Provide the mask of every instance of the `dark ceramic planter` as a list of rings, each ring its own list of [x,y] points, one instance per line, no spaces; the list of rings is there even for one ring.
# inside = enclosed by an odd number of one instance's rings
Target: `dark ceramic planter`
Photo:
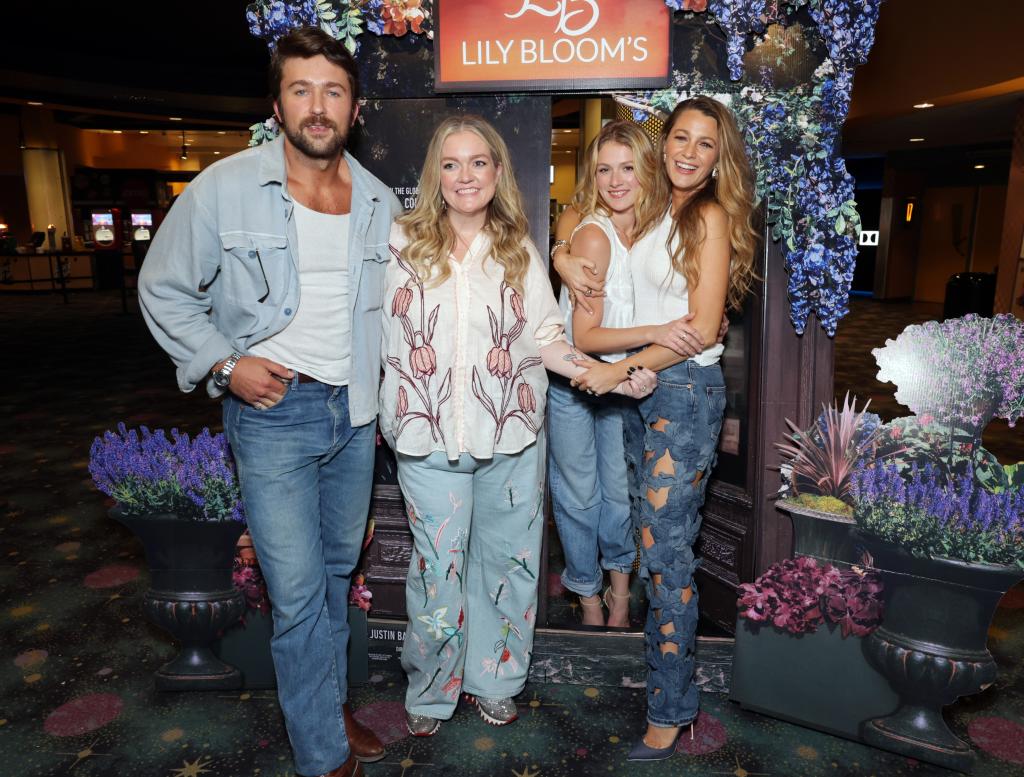
[[[750,710],[850,739],[861,740],[860,727],[863,721],[891,712],[898,705],[898,699],[885,678],[866,661],[861,648],[862,638],[851,636],[844,639],[839,628],[823,624],[813,633],[798,635],[738,617],[733,658],[730,698]]]
[[[942,719],[942,708],[960,697],[977,693],[996,681],[997,667],[987,648],[987,632],[1001,596],[1024,576],[1018,567],[965,562],[940,558],[915,558],[895,545],[861,533],[858,538],[868,549],[885,582],[885,616],[883,625],[864,641],[864,651],[869,661],[883,673],[900,697],[900,706],[893,714],[866,721],[861,732],[865,743],[952,769],[969,772],[976,758],[969,745],[955,736]]]
[[[131,530],[143,544],[150,573],[150,587],[144,596],[143,605],[147,618],[176,637],[182,645],[179,654],[155,673],[156,685],[159,690],[212,690],[233,689],[241,686],[241,674],[237,669],[216,657],[209,647],[219,632],[237,621],[244,609],[244,598],[231,582],[236,543],[245,526],[235,521],[207,522],[184,520],[171,516],[129,517],[115,507],[110,513],[111,517]]]
[[[858,562],[853,534],[855,523],[854,518],[816,510],[788,500],[782,500],[776,503],[777,508],[788,513],[792,520],[794,532],[794,556],[806,556],[827,562],[838,562],[847,566]]]

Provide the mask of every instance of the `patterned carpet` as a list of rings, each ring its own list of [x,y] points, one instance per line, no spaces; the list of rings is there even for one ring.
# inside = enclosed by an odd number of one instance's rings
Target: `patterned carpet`
[[[88,479],[87,456],[92,437],[124,419],[129,425],[178,426],[189,431],[219,426],[219,408],[203,396],[178,394],[169,363],[156,349],[136,312],[122,316],[117,296],[79,294],[65,307],[58,297],[4,296],[0,309],[9,375],[0,385],[0,719],[0,774],[13,777],[74,776],[230,777],[291,775],[290,754],[273,692],[159,694],[153,689],[152,672],[174,653],[170,640],[140,615],[147,575],[138,542],[105,515],[105,504]],[[626,764],[625,756],[643,717],[643,693],[633,688],[531,683],[519,700],[522,720],[505,729],[492,729],[464,707],[429,741],[409,738],[402,724],[403,678],[380,671],[352,694],[361,718],[389,741],[387,759],[366,769],[370,777],[436,775],[559,777],[570,775],[734,775],[738,777],[805,775],[940,775],[943,770],[744,711],[721,695],[705,694],[693,739],[682,738],[678,757],[655,765]],[[990,646],[1001,668],[997,685],[950,708],[948,718],[955,732],[981,750],[976,775],[999,777],[1021,774],[1024,765],[1024,597],[1018,590],[1005,599],[990,634]],[[882,400],[884,389],[871,384],[862,351],[921,311],[859,302],[837,341],[837,383]],[[1003,454],[1019,450],[1019,431],[1013,431]],[[872,334],[855,333],[857,320],[871,324]]]

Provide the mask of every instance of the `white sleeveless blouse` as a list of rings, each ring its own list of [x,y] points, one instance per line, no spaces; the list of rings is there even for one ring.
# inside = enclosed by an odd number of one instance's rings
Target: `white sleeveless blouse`
[[[621,242],[609,217],[598,213],[585,217],[573,232],[573,236],[586,225],[593,224],[599,227],[608,238],[611,248],[610,259],[605,281],[603,305],[602,327],[624,328],[633,326],[634,308],[634,296],[630,265],[630,250]],[[565,319],[566,334],[572,341],[572,310],[569,302],[567,289],[564,284],[560,296],[559,305]],[[603,360],[613,362],[621,360],[627,355],[623,353],[598,354]]]
[[[675,272],[672,266],[668,241],[672,231],[673,219],[670,211],[666,211],[665,216],[656,227],[635,243],[630,253],[633,291],[634,326],[662,324],[686,315],[689,311],[687,282],[684,276]],[[700,365],[707,366],[717,363],[724,350],[724,344],[716,343],[691,358]]]

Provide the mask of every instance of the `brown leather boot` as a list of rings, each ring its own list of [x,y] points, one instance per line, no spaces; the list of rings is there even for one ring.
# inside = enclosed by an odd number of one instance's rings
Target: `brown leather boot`
[[[353,754],[340,766],[320,777],[366,777],[361,764]]]
[[[352,754],[359,762],[373,762],[381,760],[385,754],[384,745],[374,732],[356,720],[350,704],[346,702],[343,706],[344,725]]]

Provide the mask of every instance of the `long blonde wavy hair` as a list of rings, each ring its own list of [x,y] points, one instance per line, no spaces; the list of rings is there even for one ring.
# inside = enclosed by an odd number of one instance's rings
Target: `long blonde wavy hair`
[[[703,187],[677,210],[668,243],[674,270],[686,278],[688,289],[696,288],[700,278],[698,260],[706,235],[706,226],[702,214],[703,205],[714,201],[724,209],[728,217],[731,251],[730,274],[726,303],[729,308],[739,311],[757,276],[753,261],[760,236],[754,226],[754,209],[755,195],[753,177],[740,134],[731,112],[721,103],[707,96],[699,96],[679,102],[664,124],[659,145],[664,159],[666,143],[679,116],[687,110],[695,110],[716,121],[719,135],[718,177],[708,177]]]
[[[616,120],[606,124],[588,146],[585,153],[580,180],[573,198],[573,206],[583,218],[596,212],[610,217],[610,211],[601,199],[596,182],[596,174],[599,152],[608,142],[614,142],[630,148],[633,156],[634,172],[639,187],[635,207],[635,222],[631,237],[635,240],[643,236],[661,220],[665,211],[665,203],[669,195],[668,183],[654,146],[647,134],[636,124],[628,121]]]
[[[409,242],[402,252],[403,259],[409,263],[422,281],[438,286],[450,276],[448,256],[455,246],[456,236],[450,224],[441,190],[442,145],[453,134],[469,131],[479,136],[488,147],[492,161],[499,173],[494,197],[488,206],[484,230],[491,241],[491,258],[503,268],[505,281],[522,294],[530,258],[525,246],[529,228],[506,144],[491,124],[480,116],[465,114],[447,118],[438,125],[428,146],[420,179],[419,196],[416,207],[396,220],[404,229]]]

